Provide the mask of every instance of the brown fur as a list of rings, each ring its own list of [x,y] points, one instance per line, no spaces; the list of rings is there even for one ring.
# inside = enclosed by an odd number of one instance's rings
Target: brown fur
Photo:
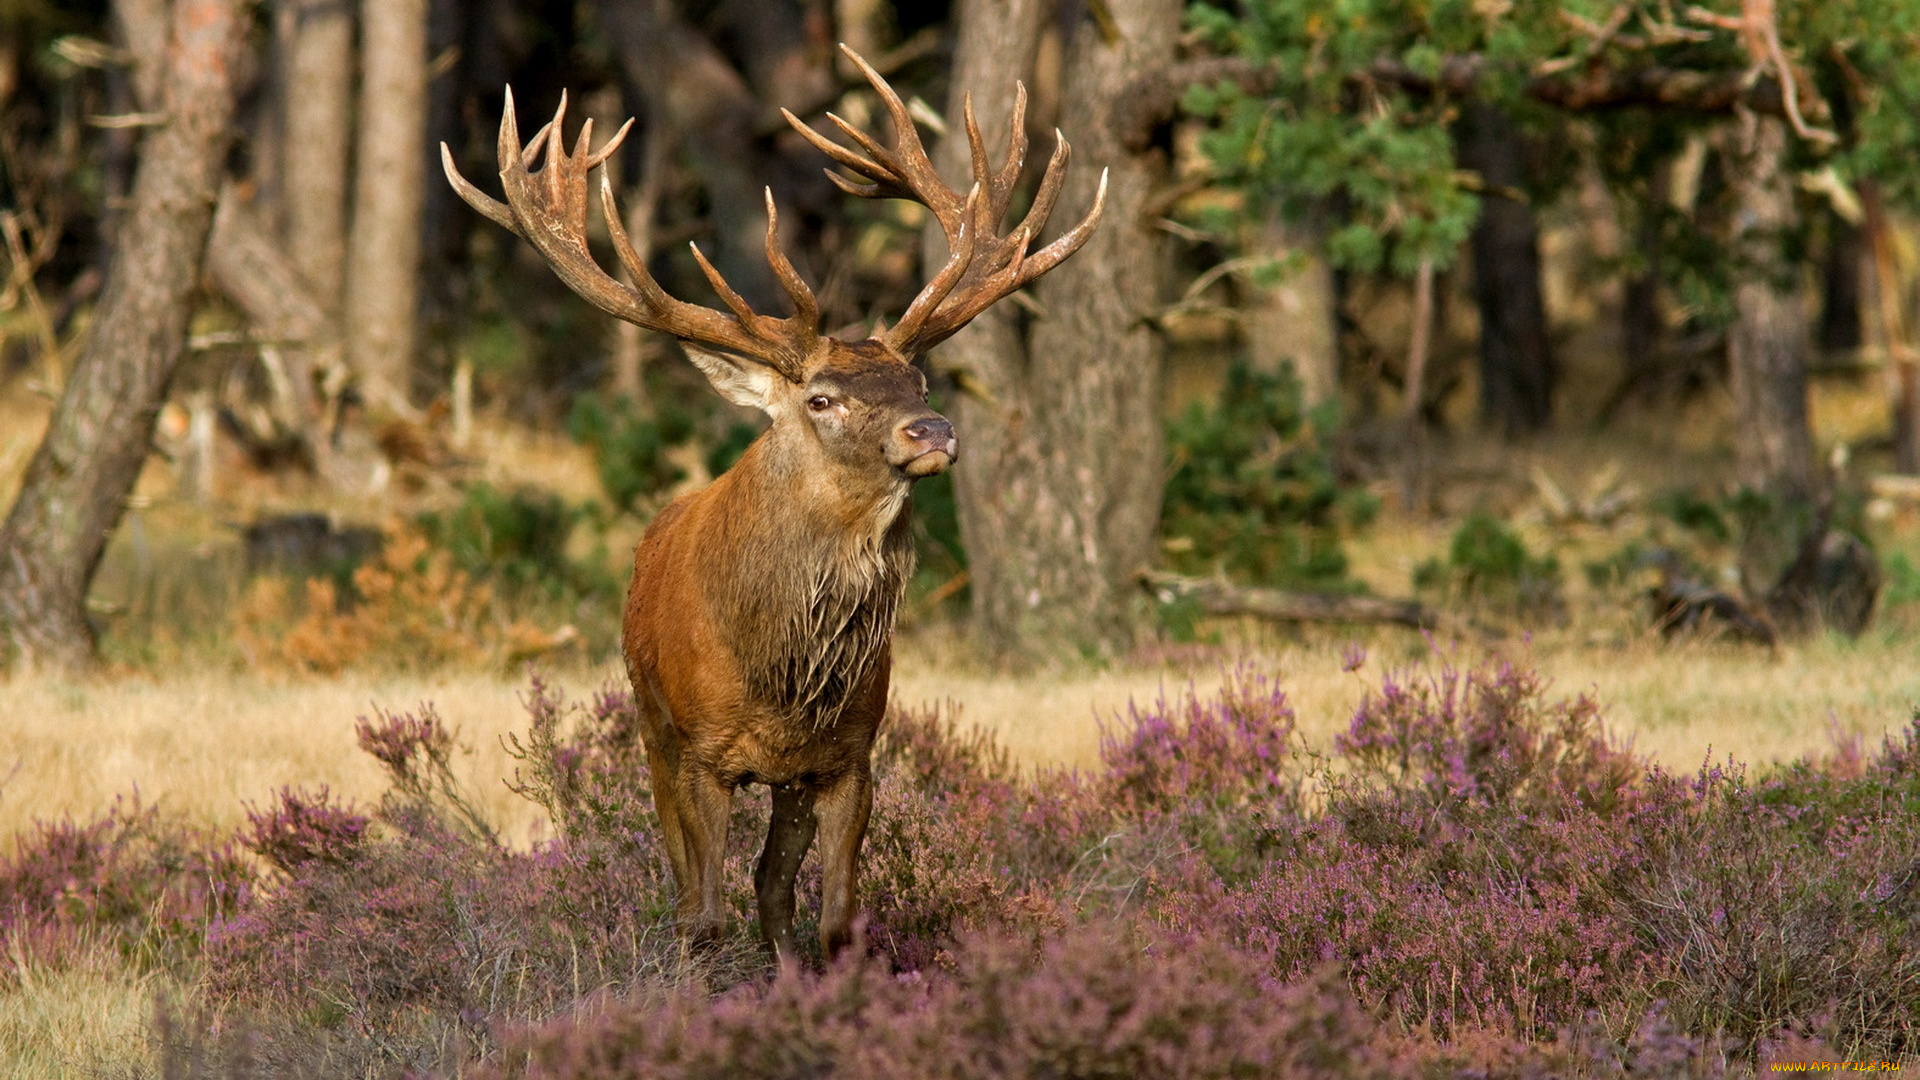
[[[823,843],[822,941],[830,953],[850,941],[858,854],[871,801],[870,754],[888,696],[891,627],[912,565],[909,462],[931,452],[914,425],[945,422],[925,407],[923,377],[898,358],[835,342],[823,348],[805,385],[763,379],[773,426],[711,487],[676,500],[655,519],[638,548],[623,638],[665,839],[679,888],[679,919],[690,937],[708,941],[721,932],[720,877],[728,809],[735,787],[755,782],[774,788],[774,817],[756,875],[763,930],[784,964],[794,962],[792,876],[817,831]],[[825,394],[836,403],[826,411],[809,405]]]

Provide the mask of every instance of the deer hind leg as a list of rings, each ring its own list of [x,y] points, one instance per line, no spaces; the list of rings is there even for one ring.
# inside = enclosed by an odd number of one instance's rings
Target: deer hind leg
[[[828,958],[834,957],[852,941],[852,925],[856,904],[859,855],[871,810],[872,786],[870,774],[863,764],[821,788],[815,802],[822,852],[822,903],[820,930],[822,946]]]
[[[789,784],[772,787],[772,806],[766,845],[756,865],[754,877],[761,929],[783,970],[797,971],[801,963],[792,933],[796,907],[794,881],[816,833],[815,793],[810,789]]]
[[[717,943],[724,934],[725,920],[722,893],[727,828],[734,787],[698,768],[683,769],[677,778],[674,802],[683,844],[684,873],[677,871],[677,918],[682,936],[698,947]]]
[[[683,893],[691,881],[686,848],[685,834],[681,819],[680,800],[677,794],[679,783],[672,755],[648,746],[648,765],[651,790],[660,827],[662,843],[665,848],[677,888]]]

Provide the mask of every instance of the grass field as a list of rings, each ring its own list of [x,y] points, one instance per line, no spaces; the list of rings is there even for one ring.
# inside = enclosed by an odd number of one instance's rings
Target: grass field
[[[376,797],[384,783],[377,765],[354,746],[353,723],[377,707],[400,712],[430,701],[461,736],[463,780],[507,835],[527,839],[539,828],[540,811],[504,787],[513,767],[501,740],[526,728],[523,680],[490,673],[449,671],[417,676],[350,673],[333,678],[274,678],[227,670],[141,675],[85,684],[23,679],[0,687],[0,837],[13,835],[36,819],[90,816],[129,793],[210,826],[232,826],[281,786],[325,786],[362,803]],[[1705,645],[1670,648],[1646,641],[1611,649],[1541,643],[1506,650],[1553,679],[1558,693],[1595,695],[1616,733],[1673,770],[1692,769],[1710,753],[1756,764],[1824,753],[1839,734],[1876,740],[1920,705],[1920,669],[1905,638],[1819,639],[1770,655],[1761,650]],[[962,722],[986,728],[1024,764],[1081,767],[1097,761],[1101,724],[1162,694],[1217,688],[1224,672],[1241,663],[1279,674],[1309,743],[1324,749],[1384,667],[1477,659],[1478,648],[1465,646],[1436,660],[1417,636],[1376,636],[1362,671],[1343,672],[1344,641],[1219,651],[1179,667],[1134,667],[1013,677],[966,671],[909,646],[895,675],[895,697],[904,704],[955,704]],[[554,680],[574,698],[621,679],[611,667],[565,671]]]
[[[1355,575],[1381,594],[1405,594],[1414,565],[1440,551],[1458,514],[1481,508],[1519,522],[1530,543],[1566,564],[1574,619],[1566,626],[1496,644],[1435,642],[1401,631],[1278,631],[1241,624],[1214,627],[1229,645],[1171,647],[1113,664],[1007,676],[978,670],[959,657],[952,626],[923,621],[902,636],[893,686],[898,702],[951,706],[961,722],[985,728],[1025,767],[1096,767],[1105,726],[1164,695],[1212,691],[1240,664],[1279,676],[1307,746],[1324,752],[1386,671],[1476,665],[1490,649],[1551,679],[1555,695],[1592,694],[1615,735],[1674,772],[1690,772],[1709,758],[1758,764],[1824,757],[1851,738],[1872,746],[1920,707],[1913,606],[1856,642],[1823,636],[1773,650],[1708,643],[1665,643],[1637,629],[1638,615],[1581,592],[1579,561],[1622,540],[1619,531],[1546,529],[1533,520],[1526,474],[1536,466],[1572,491],[1619,462],[1623,474],[1702,484],[1725,464],[1697,424],[1638,430],[1626,449],[1582,436],[1541,443],[1522,454],[1473,445],[1454,448],[1455,478],[1439,520],[1384,518],[1352,543]],[[459,735],[456,771],[481,812],[519,848],[544,835],[545,813],[506,787],[515,765],[502,740],[526,729],[526,679],[495,666],[465,665],[419,673],[353,669],[326,678],[246,667],[218,643],[234,588],[210,596],[201,586],[232,570],[234,537],[221,518],[274,507],[251,493],[214,511],[168,500],[171,479],[158,463],[143,482],[138,526],[117,536],[97,593],[109,626],[113,674],[87,682],[18,677],[0,687],[0,851],[39,821],[89,820],[127,797],[213,830],[231,830],[283,787],[326,788],[364,806],[385,790],[385,775],[354,743],[355,720],[376,710],[410,711],[430,702]],[[0,1078],[117,1075],[154,1066],[150,1029],[157,999],[194,994],[196,972],[142,970],[105,944],[50,967],[23,955],[0,960]],[[484,474],[497,483],[530,481],[581,499],[591,494],[577,446],[505,427]],[[45,407],[0,396],[0,506],[9,500]],[[1856,438],[1873,394],[1826,393],[1815,404],[1827,440]],[[620,680],[619,667],[573,659],[554,666],[549,679],[575,700]],[[1883,522],[1882,549],[1915,553],[1920,524],[1911,506]],[[175,557],[190,569],[169,579],[150,568]],[[375,520],[373,507],[328,506],[358,520]],[[1356,645],[1367,659],[1349,671]]]

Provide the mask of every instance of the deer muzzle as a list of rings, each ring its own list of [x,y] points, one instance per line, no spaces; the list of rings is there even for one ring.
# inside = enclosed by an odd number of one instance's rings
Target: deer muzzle
[[[958,456],[957,441],[952,424],[941,416],[927,416],[907,422],[897,431],[908,453],[905,461],[900,467],[910,478],[921,479],[942,473],[956,462]]]

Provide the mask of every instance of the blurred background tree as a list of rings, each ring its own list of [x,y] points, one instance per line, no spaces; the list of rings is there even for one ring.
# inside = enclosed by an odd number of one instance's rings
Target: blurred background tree
[[[837,329],[896,317],[944,252],[917,209],[842,198],[777,110],[869,122],[876,102],[831,45],[852,42],[914,102],[944,170],[960,175],[966,143],[951,136],[968,93],[990,143],[1007,131],[1015,79],[1028,84],[1029,184],[1059,127],[1079,158],[1057,219],[1072,220],[1109,169],[1109,214],[1095,240],[1061,271],[995,309],[928,359],[937,403],[957,420],[968,451],[952,481],[925,488],[923,611],[961,605],[980,655],[1003,664],[1051,654],[1118,656],[1155,631],[1137,573],[1155,565],[1271,586],[1350,589],[1340,552],[1376,491],[1420,514],[1446,500],[1448,431],[1470,410],[1493,439],[1526,442],[1652,407],[1703,386],[1726,388],[1731,481],[1746,490],[1748,594],[1763,593],[1819,529],[1840,520],[1807,412],[1809,365],[1834,356],[1884,371],[1889,393],[1883,466],[1920,470],[1920,383],[1911,331],[1920,81],[1920,11],[1902,0],[1720,0],[1681,8],[1654,0],[1209,0],[971,0],[917,5],[871,0],[409,1],[266,0],[237,7],[247,41],[229,72],[204,252],[149,272],[132,252],[141,227],[197,228],[192,208],[153,214],[139,201],[138,178],[177,130],[166,104],[166,29],[188,0],[0,1],[0,398],[7,422],[35,432],[48,410],[124,436],[132,466],[84,479],[51,423],[44,465],[0,476],[11,510],[0,579],[0,633],[14,656],[84,665],[103,614],[84,608],[100,553],[30,544],[57,477],[106,515],[77,524],[101,540],[130,503],[190,507],[202,525],[314,509],[366,524],[399,514],[458,551],[494,551],[505,521],[563,522],[515,569],[559,559],[563,587],[507,590],[555,604],[556,621],[618,603],[576,560],[621,545],[666,499],[729,465],[756,422],[716,402],[668,344],[593,314],[524,249],[477,220],[439,179],[433,149],[444,140],[468,176],[490,176],[503,86],[513,84],[530,132],[563,91],[603,128],[632,114],[639,129],[610,165],[636,242],[670,291],[712,303],[688,240],[763,310],[784,304],[760,253],[770,184],[793,256]],[[553,505],[499,470],[520,433],[571,435],[594,466]],[[1570,391],[1567,328],[1572,319],[1618,322],[1606,394]],[[113,338],[113,301],[136,277],[181,305],[142,354]],[[131,372],[173,350],[116,414],[85,390],[93,371]],[[67,583],[58,620],[24,598],[54,576]],[[1556,273],[1591,314],[1555,312]],[[463,522],[490,522],[488,537],[453,537]]]

